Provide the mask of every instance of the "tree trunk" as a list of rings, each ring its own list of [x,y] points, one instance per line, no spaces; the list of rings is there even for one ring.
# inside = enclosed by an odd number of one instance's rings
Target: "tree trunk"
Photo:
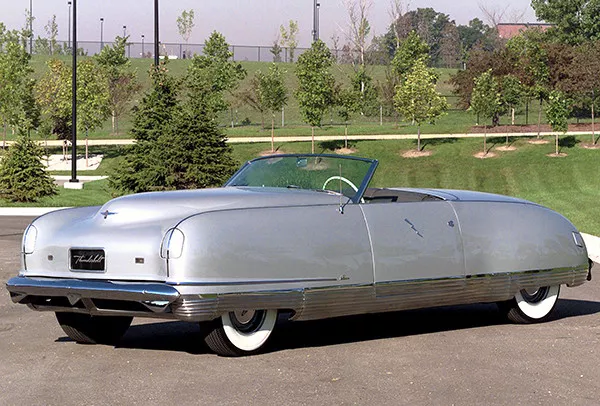
[[[538,115],[538,127],[537,138],[540,139],[541,135],[541,120],[542,110],[543,100],[544,99],[540,98],[540,105]]]
[[[559,151],[559,137],[558,132],[555,137],[555,153],[558,157]]]
[[[312,126],[311,129],[311,135],[312,133],[311,140],[311,149],[313,155],[315,152],[315,147],[314,130],[314,126]]]
[[[86,128],[85,146],[85,154],[86,168],[89,166],[88,161],[89,156],[88,151],[88,131]]]
[[[487,126],[485,123],[484,128],[484,146],[483,150],[484,156],[487,155]]]
[[[594,145],[596,144],[595,131],[595,117],[594,102],[592,101],[591,109],[592,119],[592,144]]]
[[[114,109],[111,113],[112,125],[112,130],[113,134],[116,134],[116,115]]]
[[[119,130],[118,117],[115,117],[115,131],[116,129],[115,135],[119,136]]]
[[[272,115],[271,137],[271,151],[273,154],[275,150],[274,149],[274,114]]]
[[[6,147],[7,130],[7,125],[8,124],[4,123],[3,141],[3,145],[2,148],[5,149]]]
[[[348,125],[346,122],[345,127],[345,149],[348,149]]]
[[[515,108],[513,108],[515,107],[511,108],[511,125],[515,126]]]
[[[418,124],[417,127],[418,131],[417,146],[417,151],[420,152],[421,150],[421,139],[420,124]]]

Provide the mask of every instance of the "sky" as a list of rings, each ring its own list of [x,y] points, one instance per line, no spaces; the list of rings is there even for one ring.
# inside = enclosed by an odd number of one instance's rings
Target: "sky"
[[[299,27],[299,47],[310,47],[312,25],[313,0],[218,0],[214,1],[198,0],[160,0],[160,36],[162,42],[183,42],[177,30],[176,20],[183,10],[195,9],[195,25],[189,43],[203,43],[214,29],[224,34],[228,42],[233,45],[258,45],[271,46],[278,35],[280,25],[287,25],[288,20],[297,20]],[[132,42],[141,41],[141,35],[145,35],[148,42],[153,38],[153,0],[78,0],[78,39],[82,41],[100,41],[100,18],[104,18],[104,40],[109,41],[123,33],[123,25]],[[58,39],[66,42],[69,11],[67,0],[0,0],[0,20],[10,29],[18,29],[24,25],[25,15],[31,1],[35,20],[33,26],[34,36],[46,36],[44,27],[55,14],[59,30]],[[483,3],[488,10],[507,10],[504,22],[509,22],[511,14],[525,11],[523,22],[536,22],[535,13],[531,8],[529,0],[404,0],[411,10],[418,8],[429,7],[446,14],[458,24],[466,24],[475,17],[486,20],[478,5]],[[347,13],[342,0],[320,0],[320,37],[331,46],[331,36],[340,36],[340,43],[346,42],[344,32],[347,28]],[[369,15],[372,35],[382,35],[387,29],[391,20],[389,14],[391,0],[373,0]]]

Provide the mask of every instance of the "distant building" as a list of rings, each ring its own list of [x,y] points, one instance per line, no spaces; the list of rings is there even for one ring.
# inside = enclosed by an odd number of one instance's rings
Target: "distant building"
[[[503,39],[509,39],[518,35],[522,32],[530,29],[537,28],[545,31],[549,28],[553,26],[553,24],[543,23],[500,23],[497,25],[498,33],[499,37]]]

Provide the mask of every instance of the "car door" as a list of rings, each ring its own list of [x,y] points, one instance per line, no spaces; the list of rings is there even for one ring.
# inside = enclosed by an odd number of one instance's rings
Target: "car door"
[[[405,294],[406,290],[400,286],[404,282],[424,280],[442,280],[464,276],[464,255],[457,217],[452,207],[447,201],[398,202],[361,205],[365,216],[372,243],[374,259],[374,276],[377,296]]]

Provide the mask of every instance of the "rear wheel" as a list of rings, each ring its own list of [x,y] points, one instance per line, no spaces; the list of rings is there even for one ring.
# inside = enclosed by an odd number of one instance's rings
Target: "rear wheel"
[[[247,355],[258,352],[266,343],[270,336],[275,326],[277,319],[277,310],[240,310],[224,314],[213,322],[210,332],[206,335],[205,340],[210,349],[219,355],[226,356],[238,356]]]
[[[93,316],[85,314],[62,312],[56,312],[56,317],[61,327],[67,336],[78,343],[85,344],[106,344],[113,345],[117,343],[125,333],[129,327],[132,321],[133,317],[115,316]]]
[[[504,311],[509,319],[515,323],[524,324],[528,324],[547,320],[555,306],[559,295],[560,285],[541,287],[537,289],[523,289],[518,292],[513,299],[506,302],[499,303],[500,309]]]

